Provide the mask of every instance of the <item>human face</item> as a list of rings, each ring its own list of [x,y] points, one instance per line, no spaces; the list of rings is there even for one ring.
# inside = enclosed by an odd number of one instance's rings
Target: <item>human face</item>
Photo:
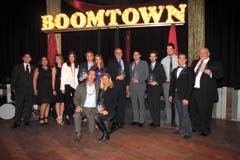
[[[172,46],[167,46],[167,55],[171,56],[172,55],[174,54],[174,50]]]
[[[22,59],[23,59],[24,63],[25,63],[29,64],[31,61],[32,60],[30,54],[25,54]]]
[[[41,62],[42,66],[47,66],[48,64],[48,59],[46,57],[42,57]]]
[[[110,78],[109,80],[108,76],[103,76],[102,78],[102,82],[104,86],[109,86],[110,82]]]
[[[70,63],[74,63],[75,59],[75,55],[74,54],[70,54],[68,58],[69,58]]]
[[[133,54],[133,57],[134,61],[138,61],[139,60],[141,56],[139,52],[137,51],[136,50]]]
[[[201,50],[200,48],[199,56],[201,60],[203,60],[209,58],[209,50],[206,48],[202,48]]]
[[[123,56],[122,50],[119,48],[115,49],[115,53],[114,51],[115,57],[117,59],[122,59],[122,54]]]
[[[56,56],[56,63],[58,64],[62,64],[62,59],[58,56]]]
[[[93,53],[89,52],[86,54],[86,58],[88,62],[93,62],[94,57]]]
[[[96,74],[95,71],[91,70],[90,70],[88,74],[88,81],[90,82],[94,82],[95,78],[96,78]]]
[[[95,59],[95,63],[99,65],[102,63],[102,58],[98,56],[96,56]]]
[[[150,53],[150,54],[149,58],[151,62],[156,62],[157,58],[156,54],[154,53]]]
[[[185,55],[179,55],[178,58],[178,64],[181,66],[185,65],[187,61],[187,59]]]

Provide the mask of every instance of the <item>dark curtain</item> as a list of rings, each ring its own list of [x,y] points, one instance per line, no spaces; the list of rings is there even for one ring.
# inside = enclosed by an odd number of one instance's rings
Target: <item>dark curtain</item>
[[[0,54],[1,52],[0,59],[0,65],[1,69],[0,74],[0,80],[3,81],[10,78],[12,70],[14,65],[21,62],[22,56],[25,52],[30,52],[32,56],[32,64],[36,65],[41,56],[47,55],[47,35],[41,31],[41,15],[46,14],[46,5],[44,0],[24,0],[26,1],[15,2],[9,1],[18,7],[13,11],[9,10],[4,16],[3,13],[0,17],[2,22],[0,26]],[[6,4],[1,6],[2,10],[6,10],[6,6],[12,6],[12,4]]]
[[[165,56],[166,56],[166,46],[168,41],[168,37],[170,26],[165,26],[161,27],[153,27],[125,29],[114,29],[95,31],[84,31],[74,32],[62,33],[62,53],[65,59],[69,51],[74,49],[81,64],[85,59],[84,55],[86,51],[91,50],[96,51],[94,52],[100,51],[104,58],[105,64],[108,59],[113,57],[114,48],[117,45],[125,51],[126,31],[129,30],[131,31],[131,53],[136,50],[140,51],[143,59],[148,60],[148,55],[151,50],[156,50],[159,54],[159,60]],[[178,45],[179,51],[187,54],[188,37],[188,33],[187,22],[182,26],[176,26],[178,41]],[[77,11],[62,0],[62,13],[65,13],[70,16],[73,13]],[[178,1],[177,4],[182,3],[187,3],[187,1]],[[156,5],[161,5],[161,3],[156,3]],[[187,12],[185,16],[187,20]],[[166,18],[164,14],[162,18]],[[100,38],[98,36],[100,31]],[[166,1],[162,4],[165,5]],[[168,4],[172,4],[172,0],[171,2]],[[101,41],[98,40],[101,39]]]
[[[226,86],[235,88],[236,89],[240,89],[240,70],[239,72],[240,66],[240,25],[238,21],[239,13],[239,6],[235,0],[225,1],[221,0],[215,1],[205,0],[206,8],[206,46],[210,49],[211,55],[214,58],[222,61],[224,69],[224,78],[221,84]]]

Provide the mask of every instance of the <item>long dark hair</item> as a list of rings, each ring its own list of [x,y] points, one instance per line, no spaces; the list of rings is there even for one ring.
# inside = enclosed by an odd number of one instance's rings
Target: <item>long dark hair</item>
[[[79,67],[78,66],[78,64],[76,60],[76,56],[75,51],[70,51],[68,55],[68,57],[66,61],[67,65],[70,66],[71,66],[71,64],[69,60],[69,56],[72,55],[73,55],[75,59],[74,62],[75,68]]]

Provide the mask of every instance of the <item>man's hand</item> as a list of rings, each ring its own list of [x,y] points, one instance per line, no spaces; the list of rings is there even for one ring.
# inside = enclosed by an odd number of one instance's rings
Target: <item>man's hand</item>
[[[212,74],[212,71],[209,69],[205,69],[204,72],[205,74],[210,75]]]
[[[171,96],[169,96],[168,99],[171,104],[173,101],[173,97]]]
[[[83,110],[81,106],[77,106],[75,110],[75,112],[79,113],[83,111],[81,110]]]
[[[189,101],[185,99],[183,99],[182,102],[183,105],[188,105],[189,103]]]

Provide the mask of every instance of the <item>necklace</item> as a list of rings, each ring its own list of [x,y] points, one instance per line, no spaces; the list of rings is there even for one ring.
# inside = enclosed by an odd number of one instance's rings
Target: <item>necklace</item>
[[[89,86],[91,85],[87,85],[87,95],[93,95],[95,92],[95,85]]]

